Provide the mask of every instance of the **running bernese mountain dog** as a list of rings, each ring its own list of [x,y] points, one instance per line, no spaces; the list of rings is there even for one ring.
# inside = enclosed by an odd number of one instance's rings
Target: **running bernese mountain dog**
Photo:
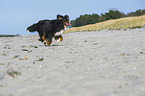
[[[62,35],[63,33],[67,28],[67,26],[70,26],[70,22],[69,17],[68,15],[63,16],[59,15],[57,15],[57,19],[55,20],[41,20],[37,23],[33,24],[33,25],[28,27],[27,30],[28,34],[29,32],[33,32],[37,31],[38,32],[40,37],[40,41],[44,42],[45,45],[50,45],[52,42],[53,37],[56,41],[57,39],[57,42],[61,42],[63,39]]]

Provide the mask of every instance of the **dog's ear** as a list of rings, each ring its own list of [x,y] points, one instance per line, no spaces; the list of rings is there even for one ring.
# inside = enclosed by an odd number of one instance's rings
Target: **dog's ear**
[[[64,18],[65,20],[69,20],[69,16],[67,15],[65,15]]]
[[[67,15],[63,16],[66,18],[69,18],[69,16]]]
[[[57,19],[60,20],[58,19],[62,19],[65,18],[61,15],[57,15]]]

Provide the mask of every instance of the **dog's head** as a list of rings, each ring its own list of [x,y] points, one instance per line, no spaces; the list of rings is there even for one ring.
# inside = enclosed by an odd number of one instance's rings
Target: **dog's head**
[[[64,26],[71,26],[71,22],[68,15],[65,15],[63,18]]]
[[[61,15],[57,15],[57,20],[62,20],[64,24],[64,26],[70,27],[71,25],[71,21],[69,20],[69,16],[67,15],[63,16]]]

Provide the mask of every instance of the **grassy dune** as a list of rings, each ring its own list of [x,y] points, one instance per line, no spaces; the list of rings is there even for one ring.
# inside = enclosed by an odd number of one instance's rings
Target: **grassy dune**
[[[116,30],[125,29],[129,28],[131,29],[136,28],[140,28],[145,26],[145,15],[137,17],[129,17],[118,19],[110,20],[94,24],[92,24],[80,27],[75,27],[71,28],[64,32],[67,33],[74,32],[89,31],[98,31],[103,29]]]

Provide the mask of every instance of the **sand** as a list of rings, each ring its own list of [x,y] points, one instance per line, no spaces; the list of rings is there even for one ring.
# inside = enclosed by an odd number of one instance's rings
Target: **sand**
[[[38,35],[25,36],[15,37],[1,37],[0,40],[0,89],[0,96],[145,96],[145,28],[139,29],[125,30],[104,30],[93,32],[78,32],[65,34],[63,35],[64,39],[61,43],[54,43],[54,45],[47,47],[44,46],[42,42],[38,41],[39,37]]]

